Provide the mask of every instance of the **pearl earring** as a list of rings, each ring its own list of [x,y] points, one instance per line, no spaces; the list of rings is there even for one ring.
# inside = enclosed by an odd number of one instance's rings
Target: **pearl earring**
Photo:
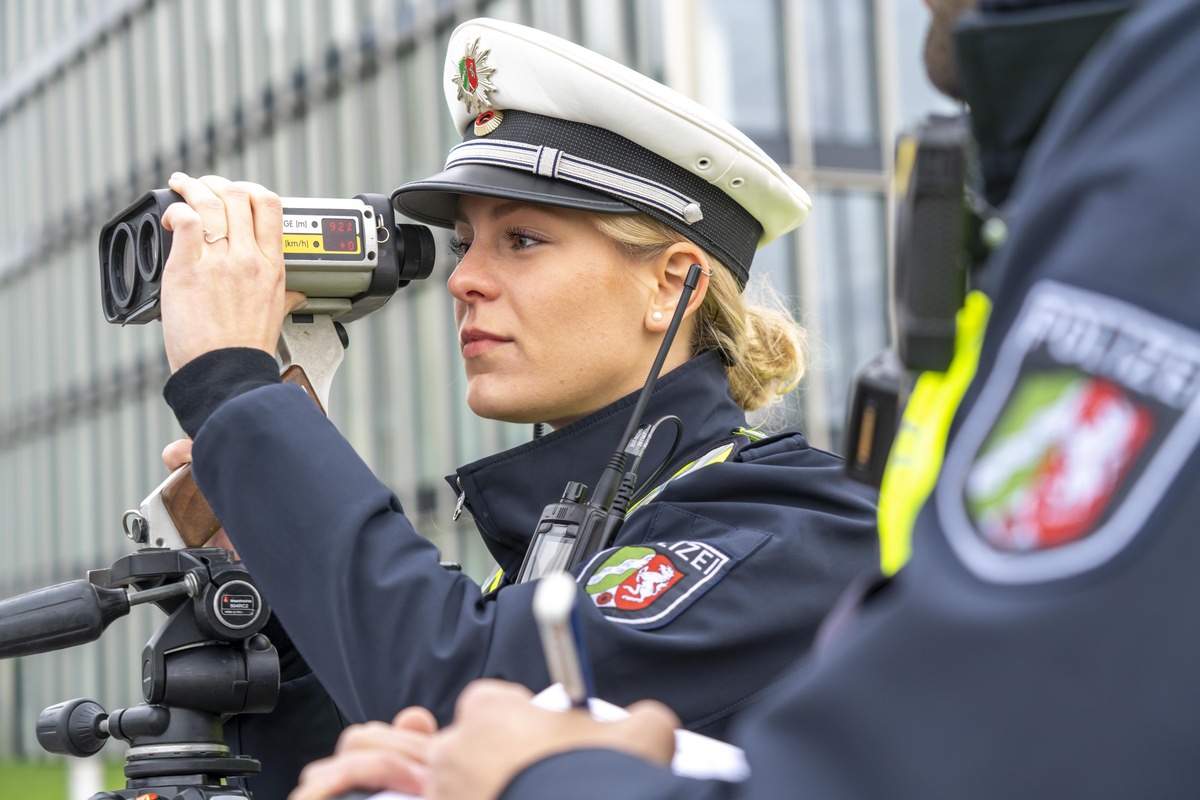
[[[652,319],[655,321],[661,321],[663,318],[663,313],[660,311],[654,311],[652,314]]]

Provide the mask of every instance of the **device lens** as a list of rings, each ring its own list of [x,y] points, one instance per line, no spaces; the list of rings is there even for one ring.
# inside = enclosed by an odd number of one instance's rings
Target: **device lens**
[[[109,250],[107,280],[109,291],[115,306],[121,309],[128,309],[132,300],[138,274],[135,238],[132,230],[128,224],[122,223],[114,229]]]
[[[158,280],[161,269],[161,226],[157,215],[149,212],[143,215],[139,223],[137,237],[137,272],[144,281],[151,282]]]

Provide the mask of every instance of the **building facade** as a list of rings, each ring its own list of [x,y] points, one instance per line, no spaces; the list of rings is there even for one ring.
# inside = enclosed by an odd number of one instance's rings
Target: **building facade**
[[[160,395],[167,372],[158,325],[107,325],[99,308],[98,232],[104,221],[176,170],[256,180],[287,196],[350,197],[361,192],[388,193],[402,181],[436,171],[455,134],[442,97],[444,43],[457,22],[480,14],[521,22],[570,38],[684,91],[745,130],[814,196],[815,210],[803,229],[768,247],[756,261],[756,276],[790,301],[812,332],[812,366],[803,386],[776,414],[802,424],[816,444],[838,450],[852,372],[886,344],[891,154],[895,132],[932,108],[944,106],[923,81],[919,58],[926,13],[919,0],[0,0],[0,598],[81,577],[131,551],[120,519],[165,477],[160,450],[181,433]],[[404,289],[381,311],[348,326],[351,343],[331,395],[331,417],[447,558],[481,579],[490,565],[469,521],[452,522],[453,496],[441,478],[456,465],[524,441],[528,428],[477,420],[465,406],[451,306],[443,285],[453,263],[441,232],[434,277]],[[110,709],[139,703],[140,649],[164,618],[144,606],[114,623],[99,641],[65,651],[0,662],[0,757],[41,757],[32,724],[43,707],[70,697],[91,696]]]

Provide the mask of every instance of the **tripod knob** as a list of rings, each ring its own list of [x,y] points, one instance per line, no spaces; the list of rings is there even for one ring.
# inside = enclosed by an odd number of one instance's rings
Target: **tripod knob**
[[[45,750],[52,753],[82,757],[91,756],[100,750],[108,737],[107,731],[102,731],[101,726],[109,717],[102,705],[88,699],[78,698],[48,707],[38,716],[36,728],[37,739]]]

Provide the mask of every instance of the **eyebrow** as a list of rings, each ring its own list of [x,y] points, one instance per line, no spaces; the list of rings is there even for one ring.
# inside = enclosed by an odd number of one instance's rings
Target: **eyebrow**
[[[493,222],[502,217],[523,209],[530,209],[560,217],[566,216],[566,210],[555,206],[513,200],[494,206],[488,215]],[[460,210],[456,210],[454,221],[470,224]]]

